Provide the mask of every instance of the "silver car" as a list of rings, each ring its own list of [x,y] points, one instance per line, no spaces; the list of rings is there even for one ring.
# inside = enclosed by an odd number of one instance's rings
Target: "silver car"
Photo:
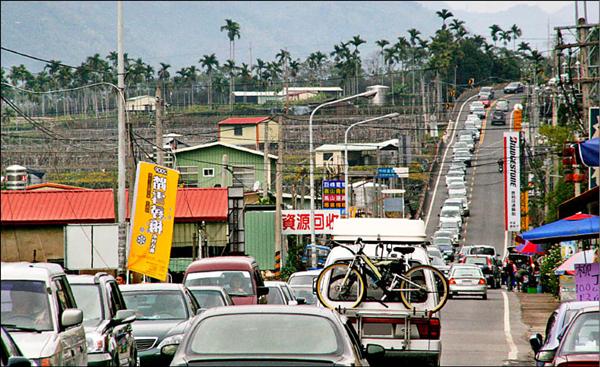
[[[83,324],[83,312],[78,308],[69,283],[61,265],[46,263],[11,263],[1,262],[1,301],[2,305],[1,316],[2,324],[11,335],[22,352],[24,356],[35,362],[38,366],[78,366],[87,365],[88,361],[85,330]]]
[[[449,294],[450,298],[461,295],[481,296],[484,300],[487,299],[487,282],[480,268],[476,266],[468,265],[454,265],[450,271],[449,279],[448,280],[450,293]]]

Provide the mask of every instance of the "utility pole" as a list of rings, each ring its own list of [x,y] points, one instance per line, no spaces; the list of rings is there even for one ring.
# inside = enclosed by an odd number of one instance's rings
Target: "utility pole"
[[[282,196],[282,183],[283,153],[283,140],[284,128],[283,130],[284,119],[279,115],[277,142],[277,152],[278,158],[276,164],[276,201],[275,224],[275,249],[276,255],[279,254],[284,266],[287,258],[287,246],[283,246],[288,242],[283,240],[282,235],[282,207],[283,203]],[[288,75],[287,58],[284,58],[284,82],[285,98],[284,113],[287,118],[288,106]],[[301,189],[302,194],[303,196],[303,189]],[[293,204],[295,207],[295,202]]]
[[[160,83],[157,83],[156,90],[155,114],[156,120],[156,135],[155,139],[156,151],[156,162],[159,166],[164,164],[163,144],[163,138],[162,113],[163,100]]]
[[[419,147],[421,142],[420,138],[423,133],[424,135],[425,128],[429,126],[429,121],[428,110],[427,105],[428,99],[425,92],[425,84],[423,75],[421,75],[421,89],[422,103],[423,123],[423,127],[416,126],[416,135],[417,137],[415,146],[419,149],[419,155],[420,151]]]
[[[270,120],[265,121],[264,136],[264,171],[263,194],[263,199],[267,200],[268,196],[268,192],[270,188],[270,170],[269,151],[270,139],[269,141]]]
[[[126,250],[127,233],[126,210],[127,205],[125,192],[126,188],[126,177],[127,173],[126,169],[127,149],[127,133],[125,123],[125,114],[124,97],[125,99],[124,64],[123,31],[123,1],[117,1],[117,51],[118,57],[117,61],[118,77],[118,93],[117,97],[118,115],[118,191],[117,195],[118,207],[119,242],[118,243],[118,269],[121,273],[125,270],[127,257]]]

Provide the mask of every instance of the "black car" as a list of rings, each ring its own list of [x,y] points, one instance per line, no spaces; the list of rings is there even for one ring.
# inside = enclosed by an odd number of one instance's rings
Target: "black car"
[[[495,110],[492,115],[491,125],[506,125],[506,116],[504,112],[499,110]]]
[[[109,365],[114,366],[132,366],[137,364],[137,349],[131,324],[135,319],[135,311],[128,309],[114,277],[106,273],[98,273],[94,275],[68,275],[67,277],[78,306],[83,312],[83,324],[85,329],[88,352],[88,365],[93,366]]]
[[[24,367],[31,366],[30,360],[23,356],[21,351],[4,327],[0,327],[0,365],[9,367],[14,366]]]
[[[504,87],[504,93],[506,94],[523,93],[524,91],[524,86],[522,83],[518,82],[511,82],[511,83]]]
[[[172,361],[172,366],[300,366],[367,365],[367,358],[372,361],[384,356],[385,350],[382,346],[370,344],[363,348],[349,320],[332,310],[314,307],[301,307],[282,305],[251,305],[243,306],[214,308],[206,311],[195,320],[190,330],[185,336]],[[173,349],[163,348],[163,353],[173,353]]]
[[[479,266],[486,279],[487,283],[491,288],[496,289],[501,287],[502,277],[501,270],[493,256],[487,255],[466,255],[461,261],[461,263],[471,265],[475,265]]]
[[[141,366],[162,366],[169,365],[172,355],[161,354],[161,348],[176,350],[195,316],[199,313],[201,309],[197,301],[190,291],[183,284],[163,283],[146,283],[142,284],[119,285],[126,303],[130,308],[136,310],[137,319],[133,324],[133,331],[137,346]]]

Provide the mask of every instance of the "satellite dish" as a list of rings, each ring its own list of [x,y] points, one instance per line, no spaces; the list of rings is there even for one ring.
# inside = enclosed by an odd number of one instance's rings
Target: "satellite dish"
[[[260,186],[260,181],[256,181],[253,185],[252,191],[256,191],[255,192],[259,190]]]

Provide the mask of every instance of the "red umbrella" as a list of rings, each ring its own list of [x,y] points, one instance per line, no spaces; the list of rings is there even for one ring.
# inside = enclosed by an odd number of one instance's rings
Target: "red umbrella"
[[[517,252],[525,254],[543,254],[544,250],[540,244],[536,244],[531,242],[527,240],[526,239],[524,243],[519,245],[515,248]]]

